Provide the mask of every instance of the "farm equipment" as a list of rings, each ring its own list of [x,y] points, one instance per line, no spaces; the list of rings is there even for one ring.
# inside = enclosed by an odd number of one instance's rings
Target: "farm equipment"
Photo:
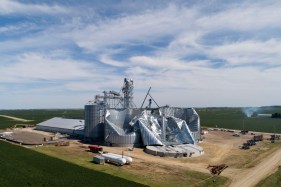
[[[253,140],[257,142],[258,141],[263,141],[263,135],[255,135],[254,137],[253,135]]]
[[[240,146],[240,148],[245,150],[250,148],[250,146],[256,145],[257,140],[258,141],[262,141],[263,139],[263,135],[257,135],[253,136],[253,138],[249,140],[246,140],[248,141],[242,144],[244,145]]]
[[[271,143],[275,143],[275,140],[280,140],[281,135],[280,137],[280,135],[272,134],[271,136],[270,134],[270,139],[267,139],[271,141]]]
[[[240,134],[236,133],[231,136],[237,137],[240,137]]]
[[[247,135],[249,131],[247,130],[241,130],[240,134],[245,135],[246,133]]]
[[[256,142],[253,140],[247,140],[248,145],[251,146],[256,145]]]
[[[250,149],[250,147],[249,143],[243,143],[243,145],[239,148],[246,150],[246,149]]]
[[[280,135],[271,134],[273,135],[269,135],[271,136],[270,139],[271,140],[279,140],[280,139]]]
[[[91,145],[87,147],[91,150],[89,151],[96,153],[104,151],[103,150],[103,148],[97,145]]]
[[[243,143],[243,145],[239,148],[246,150],[246,149],[250,149],[250,146],[256,145],[256,143],[252,138],[251,140],[247,140],[247,142]]]
[[[211,174],[215,175],[219,175],[222,171],[228,167],[226,164],[222,164],[218,165],[210,165],[206,168],[210,170]]]

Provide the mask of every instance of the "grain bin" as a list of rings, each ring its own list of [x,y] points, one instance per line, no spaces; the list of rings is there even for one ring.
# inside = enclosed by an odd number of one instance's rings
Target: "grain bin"
[[[100,119],[101,118],[100,107],[100,106],[94,103],[90,103],[86,105],[85,104],[84,111],[85,126],[84,133],[85,139],[91,141],[96,141],[103,140],[104,131],[104,127],[103,124]]]

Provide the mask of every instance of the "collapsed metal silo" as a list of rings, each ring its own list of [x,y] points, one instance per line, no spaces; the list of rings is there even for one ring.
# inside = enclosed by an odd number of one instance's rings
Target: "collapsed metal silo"
[[[193,108],[185,108],[164,106],[152,109],[151,107],[142,108],[136,108],[133,102],[133,80],[125,78],[121,93],[114,91],[104,91],[102,95],[96,95],[95,100],[85,105],[85,140],[95,141],[99,140],[108,145],[117,146],[160,145],[185,144],[195,144],[201,139],[200,128],[200,123],[199,116]]]
[[[201,134],[200,119],[198,114],[195,109],[191,108],[187,108],[183,109],[185,110],[185,117],[184,119],[187,123],[192,133],[195,140],[200,141],[201,139]]]
[[[194,140],[198,142],[201,138],[200,125],[200,120],[199,116],[195,110],[196,109],[190,108],[171,107],[169,107],[165,106],[167,107],[162,107],[158,110],[162,111],[160,112],[166,116],[173,116],[180,119],[184,120],[187,124],[193,136]]]
[[[101,106],[95,103],[89,103],[85,105],[84,110],[85,128],[84,130],[85,134],[85,140],[90,141],[102,141],[104,137],[104,124],[102,118],[103,118],[102,113],[102,111]]]
[[[141,141],[139,133],[135,132],[133,126],[132,128],[129,124],[132,119],[132,115],[133,111],[130,109],[109,109],[106,111],[105,124],[105,132],[104,137],[105,143],[110,145],[113,146],[119,146],[123,147],[128,146],[139,146],[141,145]]]

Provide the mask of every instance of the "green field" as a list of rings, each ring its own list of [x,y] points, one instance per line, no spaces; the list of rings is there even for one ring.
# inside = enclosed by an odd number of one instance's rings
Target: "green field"
[[[276,106],[274,107],[261,107],[254,109],[258,111],[253,113],[253,117],[248,117],[242,112],[244,108],[197,108],[196,110],[200,117],[201,122],[201,126],[208,127],[213,127],[233,129],[241,129],[263,132],[271,132],[281,133],[281,119],[268,118],[264,118],[256,117],[257,113],[265,113],[269,114],[276,113],[281,113],[281,106]],[[36,110],[0,110],[0,115],[9,115],[17,117],[26,119],[33,120],[32,122],[19,122],[6,118],[0,117],[0,127],[9,127],[15,124],[23,123],[30,124],[36,124],[53,117],[61,117],[70,118],[83,119],[83,109],[40,109]]]
[[[201,122],[201,126],[206,127],[212,127],[232,129],[238,129],[243,130],[241,129],[247,130],[263,132],[271,132],[281,133],[281,119],[273,118],[266,118],[256,117],[257,113],[264,113],[271,114],[276,112],[281,113],[281,107],[262,107],[258,108],[258,111],[253,113],[253,117],[248,117],[242,112],[243,108],[197,108],[196,110],[200,117]]]
[[[16,124],[33,124],[35,125],[41,122],[49,119],[55,117],[61,117],[79,119],[83,119],[84,112],[83,109],[36,109],[32,110],[0,110],[0,115],[5,115],[12,116],[29,120],[33,120],[29,122],[23,122],[17,121],[3,117],[0,117],[0,129],[10,127]]]
[[[161,184],[161,186],[169,186],[173,185],[184,186],[213,186],[212,180],[208,175],[189,171],[181,177],[185,180],[180,180],[176,177],[165,176],[165,180],[158,181],[157,179],[142,178],[138,173],[130,173],[122,172],[114,167],[106,167],[106,170],[100,170],[92,164],[88,168],[88,161],[92,158],[83,158],[83,159],[71,157],[71,155],[66,155],[63,162],[60,154],[55,152],[50,152],[49,156],[45,155],[44,149],[42,149],[43,154],[4,142],[0,141],[0,170],[1,168],[0,183],[3,186],[60,186],[64,185],[75,186],[134,186],[139,184],[125,180],[124,178],[129,178],[133,181],[154,186]],[[256,131],[281,133],[281,119],[265,118],[256,117],[256,113],[281,113],[281,107],[263,107],[251,117],[249,118],[242,112],[242,108],[196,108],[197,111],[200,116],[201,126],[208,127],[213,127],[235,129],[242,129]],[[83,109],[67,110],[63,109],[59,110],[0,110],[0,115],[8,115],[30,120],[34,120],[31,122],[23,122],[17,121],[0,116],[0,129],[4,129],[12,126],[16,124],[36,124],[53,117],[57,117],[76,118],[83,119]],[[260,186],[272,186],[270,182],[277,180],[276,186],[279,186],[279,183],[281,171],[280,170],[271,177],[275,180],[264,181]],[[218,177],[215,186],[219,186],[225,184],[227,179],[222,177]],[[195,185],[194,181],[201,181],[203,182]],[[15,178],[18,180],[13,180]]]
[[[116,176],[128,179],[143,184],[151,186],[160,187],[167,187],[174,186],[183,187],[190,186],[194,187],[217,186],[215,187],[222,186],[228,182],[228,178],[221,176],[212,176],[211,174],[203,173],[198,172],[183,168],[173,169],[173,172],[169,172],[166,170],[168,166],[162,166],[155,163],[142,163],[145,165],[149,164],[150,170],[146,167],[143,168],[137,164],[126,165],[122,167],[118,167],[110,165],[111,164],[101,165],[89,164],[89,160],[91,160],[93,156],[92,152],[89,155],[88,152],[82,151],[77,152],[76,150],[71,149],[68,147],[42,146],[44,147],[37,147],[35,150],[41,153],[67,161],[93,170],[102,172]],[[212,180],[216,180],[215,184]],[[163,167],[165,168],[163,171]]]
[[[254,117],[247,117],[242,111],[247,108],[197,108],[196,110],[200,117],[201,122],[201,126],[208,127],[213,127],[233,129],[241,129],[263,132],[271,132],[281,133],[281,119],[273,118],[264,118],[256,117],[257,113],[264,113],[268,114],[277,113],[281,113],[281,106],[276,106],[274,107],[263,107],[255,108],[256,111],[253,114]],[[9,127],[19,123],[24,124],[36,124],[51,118],[54,117],[61,117],[70,118],[83,119],[83,109],[40,109],[36,110],[0,110],[0,115],[9,115],[17,117],[26,119],[33,120],[32,122],[20,122],[5,118],[0,117],[0,127]]]
[[[3,129],[11,127],[19,122],[16,121],[5,117],[1,117],[0,115],[0,129]]]
[[[92,170],[72,164],[68,162],[39,153],[25,148],[1,141],[0,142],[0,186],[8,186],[6,187],[15,186],[143,186],[140,184],[130,181],[101,172]],[[65,117],[83,118],[83,110],[9,110],[1,110],[0,115],[9,115],[21,118],[35,120],[32,122],[20,122],[4,117],[0,117],[0,129],[4,129],[19,123],[35,124],[45,120],[56,116]]]
[[[269,176],[265,179],[260,182],[259,183],[257,186],[258,187],[280,187],[281,185],[281,166],[279,166],[278,171],[273,174]]]
[[[171,176],[165,174],[155,177],[151,177],[154,175],[147,175],[144,171],[136,169],[128,171],[123,170],[119,167],[105,166],[101,167],[90,163],[92,156],[84,157],[73,154],[69,154],[61,155],[61,153],[57,147],[53,147],[52,152],[47,153],[48,147],[39,148],[34,151],[1,141],[0,142],[0,169],[1,173],[0,178],[0,182],[1,186],[140,186],[140,183],[152,186],[220,186],[226,183],[228,179],[220,176],[216,177],[216,183],[213,183],[214,178],[211,178],[211,174],[206,174],[190,171],[184,171]],[[47,119],[54,117],[83,118],[83,109],[78,109],[76,110],[4,110],[0,111],[0,115],[7,115],[30,120],[34,120],[32,124],[36,124]],[[0,117],[0,129],[4,129],[12,126],[16,124],[22,124],[26,122],[16,121],[5,117]],[[26,123],[31,125],[31,121]],[[131,180],[132,181],[125,180],[124,178]],[[64,153],[68,153],[65,149]],[[45,154],[40,153],[41,151]]]
[[[1,141],[0,142],[0,172],[1,170],[0,179],[0,186],[4,186],[8,187],[13,186],[142,186],[140,184],[110,175],[85,168],[51,157],[45,155],[22,147]]]

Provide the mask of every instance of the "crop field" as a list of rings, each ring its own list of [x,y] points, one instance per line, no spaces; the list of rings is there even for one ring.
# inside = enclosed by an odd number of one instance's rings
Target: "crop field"
[[[155,170],[143,172],[142,168],[144,161],[140,160],[139,164],[135,163],[136,167],[130,166],[121,168],[109,166],[100,167],[90,163],[92,156],[85,152],[76,151],[66,154],[73,149],[52,147],[40,147],[33,150],[27,149],[1,141],[0,142],[0,171],[1,169],[0,184],[3,186],[60,186],[64,185],[75,186],[139,186],[139,183],[155,186],[220,186],[226,185],[228,178],[220,176],[216,178],[216,185],[213,184],[213,180],[209,174],[177,168],[177,172],[174,175],[166,171],[166,167],[160,166],[152,161],[148,162],[149,166],[153,165]],[[257,117],[258,113],[266,114],[281,113],[281,107],[262,107],[252,111],[252,114],[250,118],[242,111],[246,108],[198,108],[196,109],[200,117],[201,122],[201,126],[234,129],[241,129],[264,132],[272,132],[281,133],[281,118],[267,118]],[[0,129],[4,129],[12,126],[16,124],[36,124],[53,117],[61,117],[83,119],[83,109],[62,109],[46,110],[42,109],[40,110],[0,110],[0,115],[6,115],[29,120],[33,120],[28,122],[17,121],[12,119],[0,116]],[[279,171],[271,176],[272,180],[262,181],[258,186],[279,186],[280,174],[280,168]],[[154,177],[153,173],[162,173]],[[203,181],[198,184],[194,181]],[[125,179],[133,180],[131,182]],[[79,172],[79,177],[76,176]],[[83,156],[79,154],[86,154]]]
[[[92,155],[85,156],[78,155],[76,158],[74,153],[64,155],[58,154],[46,154],[43,150],[52,148],[57,151],[65,147],[40,147],[36,149],[37,151],[26,149],[15,145],[0,141],[0,147],[1,151],[0,156],[0,170],[5,171],[0,177],[0,182],[2,186],[82,186],[140,186],[139,183],[152,185],[153,186],[169,186],[173,185],[182,186],[206,186],[213,185],[213,178],[210,178],[210,174],[208,174],[187,170],[179,170],[182,172],[172,175],[161,172],[161,176],[155,176],[150,173],[143,172],[143,170],[139,170],[139,166],[132,170],[128,170],[114,166],[105,166],[101,167],[90,162]],[[34,124],[56,116],[62,117],[79,118],[83,118],[83,109],[79,110],[10,110],[0,111],[0,115],[7,115],[30,120],[34,120]],[[3,129],[19,123],[25,123],[4,117],[0,117],[0,129]],[[215,186],[220,186],[226,182],[228,178],[217,176]],[[72,150],[70,149],[65,149],[64,153]],[[38,152],[38,150],[42,150],[45,154]],[[194,185],[199,181],[203,181],[198,184]],[[126,180],[124,178],[131,180],[131,182]],[[25,122],[28,124],[31,122]],[[85,152],[86,155],[89,153]]]
[[[0,182],[1,186],[76,186],[143,186],[139,184],[107,174],[82,167],[33,151],[25,148],[1,141],[0,142],[0,169],[1,173],[0,178]],[[39,122],[43,121],[52,117],[58,116],[83,118],[83,110],[6,110],[0,112],[1,115],[9,115],[21,118],[35,120],[32,122],[20,122],[4,117],[0,117],[0,129],[4,129],[19,123],[35,124]],[[78,173],[80,177],[76,177]]]
[[[85,168],[51,157],[45,155],[37,152],[1,141],[0,142],[0,146],[1,150],[0,155],[0,169],[1,173],[0,178],[0,182],[1,186],[70,186],[143,186],[137,183],[120,178],[110,175]]]
[[[0,116],[0,129],[4,129],[12,126],[18,123],[17,121],[7,118],[3,117]]]
[[[208,127],[226,128],[231,129],[240,129],[262,132],[267,132],[274,133],[272,132],[281,133],[281,118],[267,118],[257,117],[257,113],[262,113],[269,114],[276,113],[281,113],[281,107],[261,107],[256,109],[258,111],[253,112],[253,117],[247,117],[243,110],[244,108],[200,108],[196,109],[200,117],[201,122],[201,126]]]
[[[33,121],[27,122],[20,122],[0,116],[0,129],[10,127],[16,124],[37,124],[48,119],[55,117],[75,118],[76,119],[83,119],[83,109],[37,109],[35,110],[0,110],[0,115],[5,115],[12,116],[25,119],[31,120]]]
[[[247,117],[243,110],[248,108],[198,108],[196,109],[200,117],[201,122],[201,126],[208,127],[213,127],[233,129],[242,129],[254,131],[265,132],[272,132],[281,133],[281,119],[275,118],[265,118],[257,117],[257,113],[265,113],[269,114],[276,113],[281,113],[281,106],[277,106],[273,107],[261,107],[253,109],[249,108],[253,115],[253,117]],[[53,117],[62,117],[79,119],[83,119],[83,109],[38,109],[34,110],[0,110],[0,115],[8,115],[30,120],[34,120],[30,122],[19,122],[6,118],[0,117],[0,128],[6,128],[12,126],[16,124],[36,124]]]

